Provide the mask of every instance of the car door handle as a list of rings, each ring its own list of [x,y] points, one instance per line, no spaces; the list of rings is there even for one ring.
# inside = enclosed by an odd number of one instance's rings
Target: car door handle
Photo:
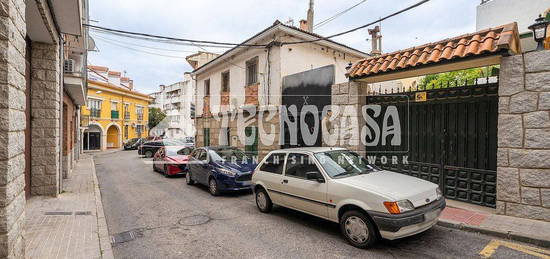
[[[288,183],[288,180],[286,179],[285,178],[282,182],[282,184]]]

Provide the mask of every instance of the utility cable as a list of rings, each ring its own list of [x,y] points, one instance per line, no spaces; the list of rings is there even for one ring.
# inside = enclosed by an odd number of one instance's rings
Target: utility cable
[[[339,12],[331,17],[328,18],[322,21],[317,24],[315,24],[313,28],[316,29],[321,27],[336,19],[337,18],[342,15],[358,6],[366,2],[368,0],[361,0],[361,1],[354,5],[344,10]]]

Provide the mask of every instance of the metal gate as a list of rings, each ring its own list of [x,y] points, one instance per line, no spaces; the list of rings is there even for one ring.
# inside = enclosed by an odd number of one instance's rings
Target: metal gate
[[[376,155],[376,163],[382,168],[421,178],[438,184],[447,198],[458,200],[490,207],[495,207],[496,199],[496,163],[497,141],[498,91],[498,82],[486,83],[490,81],[488,77],[483,84],[478,84],[478,80],[474,81],[472,85],[449,87],[428,90],[416,89],[410,92],[383,94],[375,94],[367,96],[367,104],[380,104],[382,108],[382,115],[388,106],[394,106],[398,109],[402,132],[400,146],[381,146],[381,142],[376,146],[366,146],[367,156]],[[379,116],[376,120],[378,125],[382,125],[383,116]],[[398,163],[392,163],[392,156],[398,156]],[[407,156],[408,163],[403,161],[402,156]]]

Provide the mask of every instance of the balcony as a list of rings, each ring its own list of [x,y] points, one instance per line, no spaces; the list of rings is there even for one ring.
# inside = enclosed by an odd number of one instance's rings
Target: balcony
[[[117,111],[111,111],[111,119],[119,119],[119,112]]]
[[[99,109],[90,109],[90,117],[95,118],[99,118],[101,115],[101,110]]]

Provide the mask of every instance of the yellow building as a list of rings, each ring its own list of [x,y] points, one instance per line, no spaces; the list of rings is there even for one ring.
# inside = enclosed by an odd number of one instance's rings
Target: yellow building
[[[97,77],[89,76],[88,85],[88,99],[86,105],[81,107],[81,113],[83,120],[88,120],[87,127],[83,133],[83,150],[100,150],[113,149],[122,147],[123,142],[129,139],[148,136],[148,109],[149,103],[153,100],[150,96],[132,90],[132,81],[125,77],[120,77],[120,72],[108,71],[107,67],[90,66]],[[106,80],[99,81],[98,78]]]

